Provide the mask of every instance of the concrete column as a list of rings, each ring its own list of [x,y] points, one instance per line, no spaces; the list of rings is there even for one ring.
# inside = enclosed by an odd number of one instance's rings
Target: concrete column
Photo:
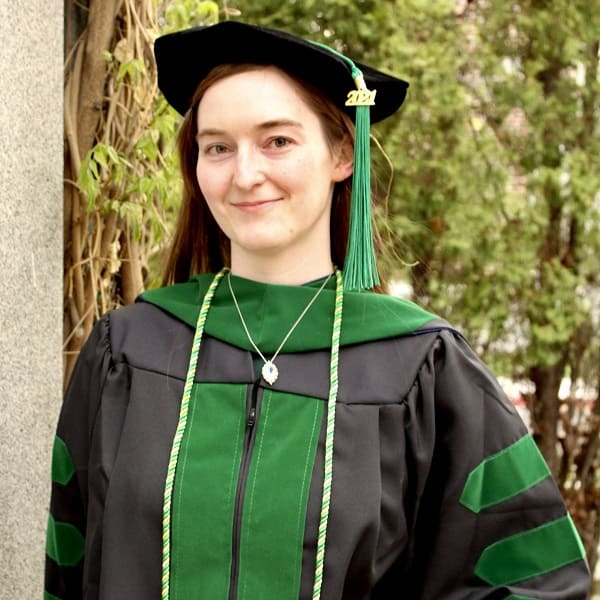
[[[19,2],[0,1],[0,361],[0,594],[3,598],[34,599],[42,597],[44,545],[50,482],[51,445],[61,400],[62,288],[62,212],[63,2],[58,0],[26,0]]]

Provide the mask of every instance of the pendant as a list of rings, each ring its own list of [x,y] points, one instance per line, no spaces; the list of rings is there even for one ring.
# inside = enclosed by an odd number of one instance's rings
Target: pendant
[[[262,370],[262,375],[265,381],[271,385],[277,380],[278,376],[278,370],[276,366],[273,362],[269,360],[263,365]]]

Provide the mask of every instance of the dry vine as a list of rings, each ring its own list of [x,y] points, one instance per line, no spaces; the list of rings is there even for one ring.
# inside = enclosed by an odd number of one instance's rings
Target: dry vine
[[[143,288],[148,250],[145,246],[149,239],[145,224],[148,211],[156,212],[154,192],[145,193],[139,182],[143,174],[159,170],[164,164],[157,140],[148,137],[158,96],[152,45],[158,30],[158,9],[156,1],[112,0],[93,1],[87,7],[68,2],[67,25],[74,13],[84,14],[85,26],[70,48],[68,42],[65,70],[65,203],[64,364],[66,381],[82,345],[99,315],[121,304],[130,303]]]

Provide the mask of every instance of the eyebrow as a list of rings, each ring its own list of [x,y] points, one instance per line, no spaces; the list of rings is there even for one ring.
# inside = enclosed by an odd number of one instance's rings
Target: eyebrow
[[[267,121],[258,124],[255,128],[261,131],[285,126],[287,127],[304,128],[300,122],[290,119],[274,119]],[[227,132],[223,130],[215,128],[203,128],[197,132],[196,137],[197,138],[209,136],[216,136],[225,135]]]

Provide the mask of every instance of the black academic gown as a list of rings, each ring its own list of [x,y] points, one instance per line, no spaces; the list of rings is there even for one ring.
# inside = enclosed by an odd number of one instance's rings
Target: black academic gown
[[[177,461],[167,524],[170,546],[163,548],[165,520],[164,493],[197,314],[211,276],[199,276],[188,282],[144,294],[136,304],[105,315],[94,328],[74,370],[59,421],[53,457],[53,483],[47,546],[46,599],[152,600],[161,598],[161,579],[167,577],[171,600],[308,600],[312,597],[318,524],[321,505],[334,289],[331,281],[293,333],[276,361],[280,375],[272,386],[260,377],[261,360],[256,356],[241,326],[226,285],[221,282],[209,311]],[[460,334],[445,323],[408,302],[369,293],[345,293],[333,457],[333,484],[325,553],[323,600],[375,600],[508,599],[583,600],[590,585],[582,546],[547,467],[522,422],[497,383]],[[296,287],[267,285],[232,277],[239,303],[257,345],[269,357],[320,284]],[[162,572],[167,551],[169,568]]]

